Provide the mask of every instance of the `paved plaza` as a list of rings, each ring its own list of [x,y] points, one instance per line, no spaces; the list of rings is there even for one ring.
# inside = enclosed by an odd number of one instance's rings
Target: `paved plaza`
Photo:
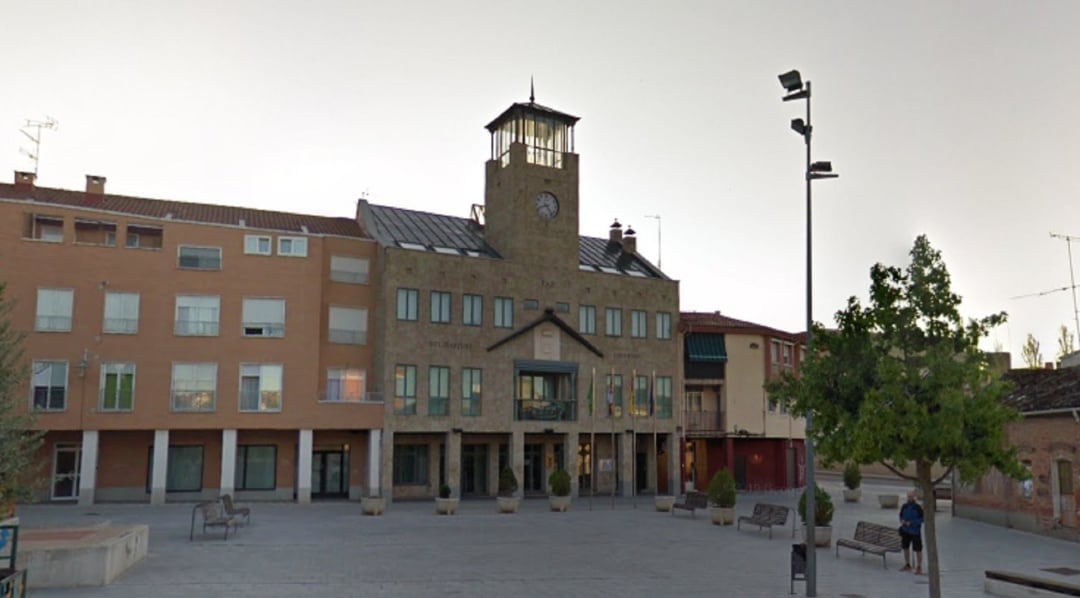
[[[27,528],[92,525],[101,522],[150,524],[149,556],[108,587],[32,591],[36,597],[88,597],[159,598],[199,596],[262,597],[289,596],[339,597],[486,596],[610,596],[619,598],[673,596],[788,597],[791,530],[761,531],[712,526],[707,513],[655,513],[651,497],[614,500],[597,497],[576,499],[569,513],[549,512],[546,500],[525,500],[517,515],[497,515],[493,499],[463,501],[457,516],[435,516],[432,501],[394,503],[382,517],[361,517],[359,503],[253,503],[252,523],[224,542],[218,530],[188,541],[192,504],[146,505],[41,505],[20,507],[20,517]],[[1069,566],[1080,568],[1080,545],[950,517],[947,502],[938,513],[944,596],[955,598],[983,596],[983,570],[996,568],[1054,577],[1040,568]],[[882,598],[926,596],[928,579],[899,571],[903,557],[891,553],[888,570],[882,570],[881,559],[844,549],[837,560],[833,549],[818,549],[818,596]],[[836,480],[824,481],[836,505],[833,535],[850,536],[858,519],[895,525],[896,511],[877,508],[877,492],[904,492],[904,486],[865,482],[862,503],[844,504]],[[795,505],[798,492],[740,493],[737,514],[749,514],[756,501]],[[796,594],[805,594],[804,584],[796,582]]]

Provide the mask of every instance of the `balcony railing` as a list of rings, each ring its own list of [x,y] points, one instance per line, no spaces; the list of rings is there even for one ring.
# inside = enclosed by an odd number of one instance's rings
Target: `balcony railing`
[[[572,400],[538,399],[515,399],[515,420],[522,421],[577,421],[576,401]]]
[[[688,433],[721,433],[725,430],[722,411],[686,411],[685,416],[686,428]]]
[[[323,391],[319,396],[319,402],[340,403],[383,403],[383,397],[381,392],[358,392],[336,391]]]

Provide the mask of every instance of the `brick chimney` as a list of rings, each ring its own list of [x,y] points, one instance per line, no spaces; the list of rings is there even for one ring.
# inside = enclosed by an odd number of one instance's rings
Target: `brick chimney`
[[[636,233],[629,224],[628,225],[622,240],[623,249],[624,253],[632,254],[636,254]]]
[[[36,174],[32,172],[19,171],[15,171],[14,176],[14,183],[17,189],[32,188],[35,186],[36,178]]]
[[[622,243],[622,227],[617,218],[613,223],[610,228],[609,235],[609,241],[616,243]]]
[[[86,175],[86,194],[103,195],[105,189],[106,177],[94,175]]]

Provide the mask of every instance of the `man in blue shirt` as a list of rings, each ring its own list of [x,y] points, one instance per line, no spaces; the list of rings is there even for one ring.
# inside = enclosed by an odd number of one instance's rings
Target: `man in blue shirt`
[[[908,571],[912,570],[910,553],[913,547],[915,555],[915,574],[922,574],[921,555],[922,550],[921,529],[924,519],[924,513],[922,508],[916,501],[916,493],[913,489],[907,493],[907,501],[900,509],[899,517],[901,524],[899,532],[906,565],[901,570]]]

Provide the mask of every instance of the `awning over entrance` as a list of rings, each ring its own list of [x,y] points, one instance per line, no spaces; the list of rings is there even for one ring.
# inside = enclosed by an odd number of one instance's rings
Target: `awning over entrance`
[[[697,362],[725,363],[727,359],[725,340],[723,334],[693,333],[686,336],[686,354],[689,361]]]

